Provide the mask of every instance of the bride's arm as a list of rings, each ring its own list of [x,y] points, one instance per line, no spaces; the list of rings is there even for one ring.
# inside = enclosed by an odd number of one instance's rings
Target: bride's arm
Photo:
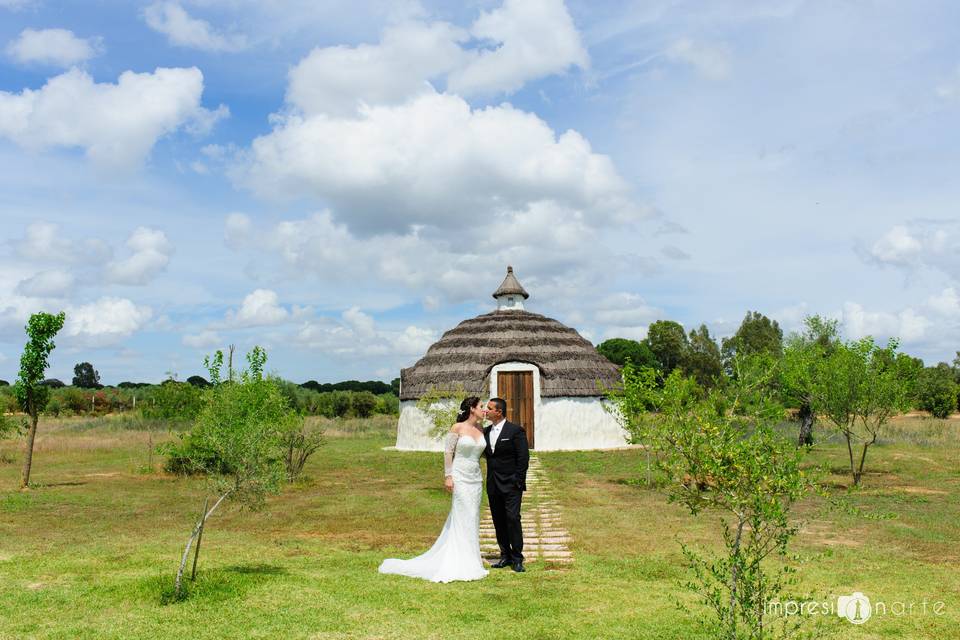
[[[444,464],[445,486],[448,491],[452,491],[453,487],[452,471],[452,467],[455,456],[456,447],[460,434],[452,430],[447,436],[445,443],[444,458]]]

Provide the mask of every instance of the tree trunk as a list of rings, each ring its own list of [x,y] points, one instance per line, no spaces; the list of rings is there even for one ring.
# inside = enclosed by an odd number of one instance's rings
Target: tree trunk
[[[232,491],[231,490],[221,496],[211,508],[203,514],[200,520],[194,528],[186,544],[177,573],[175,581],[175,598],[179,598],[181,591],[183,575],[193,541],[197,538],[202,529],[207,518],[209,518],[222,502]]]
[[[729,586],[730,592],[730,601],[729,605],[730,623],[729,638],[737,638],[737,599],[739,584],[740,549],[742,536],[746,522],[744,516],[738,514],[739,522],[731,556],[732,561],[730,582]]]
[[[33,449],[39,418],[38,414],[31,414],[31,425],[27,435],[26,449],[23,470],[22,468],[20,487],[21,489],[28,488],[31,473]]]
[[[805,402],[800,405],[798,414],[801,422],[799,431],[798,442],[799,446],[813,446],[813,431],[815,415],[809,403]]]

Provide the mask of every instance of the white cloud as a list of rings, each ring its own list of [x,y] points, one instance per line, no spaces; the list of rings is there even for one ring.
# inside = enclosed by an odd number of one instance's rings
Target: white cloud
[[[18,37],[7,45],[6,52],[11,58],[23,64],[36,63],[62,67],[69,67],[87,61],[103,52],[102,39],[98,37],[87,39],[79,38],[70,30],[58,28],[37,30],[28,28],[22,31]]]
[[[294,342],[306,347],[341,356],[385,357],[392,356],[420,356],[439,338],[434,330],[410,325],[401,331],[378,328],[372,317],[355,306],[343,312],[340,319],[325,317],[308,320],[299,327],[293,338]]]
[[[629,190],[608,156],[594,153],[586,139],[571,129],[557,136],[541,118],[506,105],[474,110],[460,97],[429,93],[397,107],[369,107],[356,119],[290,116],[271,133],[253,141],[249,162],[234,175],[238,182],[274,199],[309,194],[331,202],[351,228],[400,230],[418,224],[454,225],[505,210],[521,210],[538,201],[553,201],[570,208],[588,211],[598,224],[602,218],[633,221],[648,213],[631,201]]]
[[[682,38],[672,44],[665,53],[668,59],[688,64],[694,67],[700,75],[711,80],[722,80],[728,77],[731,71],[731,53],[727,45],[696,42],[688,38]]]
[[[226,34],[217,32],[207,21],[191,17],[177,1],[160,1],[149,5],[144,11],[144,19],[150,28],[166,36],[172,45],[214,52],[235,52],[245,49],[248,44],[246,36],[238,33]]]
[[[941,315],[953,318],[960,318],[960,295],[954,287],[949,287],[944,289],[941,293],[928,299],[927,303],[930,308]]]
[[[868,253],[868,260],[881,265],[901,268],[909,271],[922,266],[940,271],[960,282],[960,254],[955,250],[960,242],[957,221],[949,221],[917,220],[904,225],[896,225],[873,244]]]
[[[448,79],[448,90],[466,95],[516,91],[529,80],[562,72],[572,66],[589,67],[589,57],[578,32],[562,0],[506,0],[501,7],[480,15],[469,31],[474,38],[499,45],[493,49],[484,48],[470,52],[469,62],[451,73]]]
[[[0,8],[9,9],[15,11],[24,8],[33,4],[37,1],[35,0],[0,0]]]
[[[85,305],[67,307],[66,312],[67,318],[64,329],[64,335],[74,338],[76,343],[92,347],[109,346],[120,342],[142,328],[152,316],[152,311],[149,307],[137,305],[127,298],[102,297],[96,301]]]
[[[152,73],[123,72],[116,83],[97,83],[84,71],[75,68],[50,79],[39,90],[25,89],[17,94],[0,91],[0,137],[5,137],[30,150],[41,150],[53,147],[80,147],[95,163],[116,168],[139,165],[159,138],[198,121],[209,119],[211,113],[199,104],[203,88],[203,74],[196,68],[158,68]]]
[[[870,253],[873,258],[881,263],[902,266],[910,266],[915,264],[923,252],[923,244],[919,239],[913,236],[909,229],[904,226],[899,225],[892,228],[872,246]]]
[[[73,241],[63,236],[58,224],[40,221],[27,226],[24,238],[10,242],[19,256],[25,260],[43,263],[88,264],[98,264],[109,258],[111,251],[107,244],[97,239],[89,239],[81,241]]]
[[[263,289],[257,289],[245,297],[238,312],[229,311],[227,315],[228,323],[237,326],[245,327],[275,325],[286,321],[290,316],[290,312],[278,304],[278,296],[274,291]]]
[[[384,29],[379,43],[315,48],[290,71],[287,102],[306,116],[321,114],[339,117],[355,115],[366,106],[395,106],[419,95],[434,92],[430,80],[440,84],[445,77],[447,91],[464,95],[489,95],[517,90],[530,80],[562,72],[575,65],[585,69],[589,64],[589,57],[569,14],[561,0],[508,0],[499,8],[481,14],[468,30],[441,21],[406,20]],[[468,49],[462,45],[472,38],[482,46]]]
[[[106,277],[110,282],[129,285],[145,285],[166,268],[170,260],[173,248],[163,231],[144,227],[138,227],[127,240],[126,245],[133,253],[127,258],[109,263],[106,268]]]
[[[853,339],[857,339],[870,336],[880,339],[890,337],[896,337],[901,339],[903,343],[912,343],[917,342],[924,338],[931,323],[925,316],[921,315],[911,308],[907,308],[897,313],[893,313],[881,311],[866,311],[860,303],[848,302],[843,306],[842,323],[848,336]]]
[[[252,235],[253,226],[250,217],[244,214],[235,212],[228,215],[225,222],[224,239],[226,245],[231,248],[238,249],[246,245]]]
[[[70,291],[75,282],[74,274],[58,269],[54,269],[40,272],[26,279],[20,281],[17,287],[17,292],[29,297],[62,297]]]
[[[427,81],[454,68],[465,55],[455,41],[465,38],[466,34],[452,25],[441,22],[433,23],[407,22],[384,29],[380,43],[376,45],[341,46],[316,48],[290,70],[286,100],[306,115],[325,114],[336,116],[354,116],[362,105],[397,105],[416,95],[433,91]]]
[[[591,324],[598,325],[602,328],[601,334],[604,340],[616,337],[640,340],[646,337],[648,326],[652,322],[665,316],[662,310],[649,304],[638,294],[626,292],[617,292],[589,302],[589,308],[592,312]],[[586,322],[588,318],[575,316],[570,319],[578,323]]]
[[[217,332],[209,330],[204,330],[197,334],[188,334],[183,336],[182,343],[186,346],[197,349],[212,348],[224,345],[224,340]]]

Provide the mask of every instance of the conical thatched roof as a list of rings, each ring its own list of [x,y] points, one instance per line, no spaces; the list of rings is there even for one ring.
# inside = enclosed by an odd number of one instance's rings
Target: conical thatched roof
[[[468,393],[482,395],[486,392],[489,375],[493,365],[505,362],[527,362],[535,365],[540,369],[541,397],[579,396],[586,397],[602,395],[601,387],[610,387],[620,381],[619,369],[596,351],[592,344],[574,330],[553,319],[523,310],[500,310],[464,321],[441,337],[415,365],[401,371],[401,400],[417,400],[432,387],[455,388],[461,384]]]
[[[529,294],[521,285],[514,275],[512,266],[507,266],[507,273],[505,278],[499,287],[492,295],[496,299],[502,296],[513,295],[520,295],[525,299],[529,299]]]

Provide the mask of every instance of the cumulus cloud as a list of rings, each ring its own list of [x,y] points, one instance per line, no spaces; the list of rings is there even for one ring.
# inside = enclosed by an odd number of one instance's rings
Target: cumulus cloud
[[[66,308],[67,319],[64,329],[64,334],[73,340],[75,344],[92,347],[110,346],[119,343],[144,327],[153,314],[149,307],[137,305],[130,300],[125,298],[103,297],[87,305],[71,306]]]
[[[58,224],[42,221],[38,221],[27,226],[24,237],[10,242],[21,259],[29,261],[65,264],[98,264],[109,258],[111,251],[108,245],[99,239],[90,239],[75,241],[64,236]]]
[[[588,67],[589,58],[575,25],[561,0],[507,0],[501,7],[482,14],[466,29],[441,21],[406,20],[384,29],[379,43],[315,48],[290,71],[287,102],[305,115],[325,114],[340,117],[352,116],[367,106],[398,105],[416,96],[434,91],[431,81],[439,85],[446,79],[446,90],[465,96],[515,92],[530,80],[562,72],[572,66]],[[467,48],[468,41],[480,43],[479,47]]]
[[[589,67],[589,57],[578,32],[562,0],[506,0],[501,7],[481,15],[470,29],[470,35],[481,41],[496,44],[495,48],[481,48],[469,52],[467,63],[455,69],[449,76],[447,86],[450,91],[466,95],[516,91],[529,80],[562,72],[572,66]]]
[[[197,122],[208,122],[212,113],[201,106],[200,100],[203,89],[203,74],[196,68],[158,68],[152,73],[123,72],[116,83],[97,83],[85,71],[75,68],[50,79],[39,90],[25,89],[19,93],[0,92],[0,135],[29,150],[41,150],[53,147],[82,148],[95,163],[118,168],[140,165],[160,137]]]
[[[868,336],[873,336],[878,339],[886,337],[898,337],[905,343],[917,342],[924,338],[931,323],[927,318],[911,308],[907,308],[897,313],[878,311],[868,311],[860,304],[853,302],[848,302],[844,304],[842,315],[842,323],[848,336],[854,340]]]
[[[152,2],[144,11],[144,19],[151,29],[166,36],[171,45],[214,52],[234,52],[244,50],[248,44],[246,36],[238,33],[227,34],[218,32],[206,21],[190,16],[180,3],[175,1]]]
[[[127,240],[126,244],[132,253],[126,258],[109,263],[106,268],[106,276],[108,281],[118,284],[135,285],[145,285],[165,269],[169,263],[173,248],[163,231],[144,227],[138,227]]]
[[[682,38],[673,43],[665,52],[666,57],[671,60],[688,64],[694,68],[700,75],[711,80],[722,80],[730,76],[731,66],[731,54],[729,49],[726,45],[697,42],[687,38]]]
[[[438,334],[430,329],[409,325],[402,330],[380,329],[372,317],[356,307],[351,307],[342,313],[340,318],[323,317],[307,320],[298,328],[293,338],[294,342],[308,348],[320,350],[326,353],[342,356],[384,357],[389,356],[420,356],[438,339]]]
[[[619,292],[604,296],[591,302],[592,317],[573,316],[572,320],[578,323],[587,322],[594,326],[599,327],[601,336],[605,339],[616,337],[640,340],[646,337],[649,324],[664,316],[663,310],[648,304],[642,296],[628,292]]]
[[[927,301],[927,305],[937,313],[949,318],[955,318],[960,319],[960,295],[954,287],[949,287],[944,289],[941,293],[930,297]]]
[[[308,194],[329,200],[353,229],[402,229],[418,224],[453,225],[498,211],[524,208],[538,201],[554,201],[602,219],[637,220],[648,212],[631,201],[628,187],[608,157],[593,152],[588,141],[573,129],[558,135],[540,118],[506,104],[475,110],[460,97],[430,92],[398,107],[369,107],[356,119],[290,116],[271,133],[253,141],[249,163],[239,171],[238,180],[262,195],[274,198]]]
[[[941,271],[955,280],[960,280],[960,256],[955,249],[960,241],[957,221],[945,221],[918,220],[906,224],[894,226],[875,242],[866,253],[868,260],[876,264],[904,269],[908,271],[923,267]]]
[[[19,36],[7,45],[6,52],[14,60],[23,64],[37,63],[62,67],[69,67],[87,61],[103,52],[102,38],[79,38],[70,30],[58,28],[36,30],[28,28],[22,31]]]
[[[257,289],[245,297],[238,312],[228,311],[227,320],[229,324],[242,327],[265,326],[280,324],[290,318],[290,312],[278,304],[278,296],[274,291],[265,289]]]
[[[364,105],[397,105],[416,95],[433,91],[427,80],[454,69],[466,56],[456,42],[466,37],[466,33],[450,24],[441,22],[428,24],[412,21],[389,27],[383,32],[380,44],[370,45],[322,47],[314,49],[290,71],[286,100],[305,115],[324,114],[335,116],[352,116]]]
[[[184,345],[192,348],[201,349],[217,347],[223,345],[224,341],[217,332],[210,330],[204,330],[197,334],[188,334],[183,336],[182,341]]]
[[[40,272],[26,279],[20,281],[16,288],[17,292],[23,295],[33,297],[61,297],[67,294],[72,288],[75,282],[74,276],[69,272],[57,269]]]
[[[923,245],[920,239],[914,236],[909,229],[904,226],[899,225],[892,228],[878,240],[874,244],[870,251],[871,256],[880,263],[901,266],[913,266],[921,255],[923,250]]]

